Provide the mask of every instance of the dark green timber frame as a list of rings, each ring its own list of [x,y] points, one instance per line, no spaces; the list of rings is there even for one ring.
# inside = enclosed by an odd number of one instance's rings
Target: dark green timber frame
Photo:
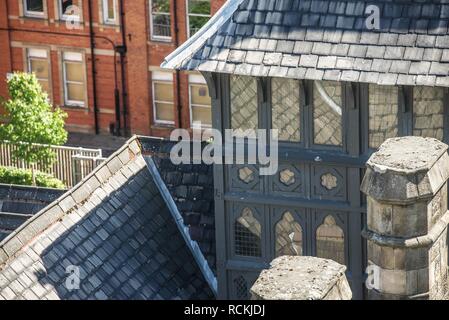
[[[260,177],[259,185],[255,191],[236,188],[232,186],[231,165],[214,165],[217,259],[218,299],[238,299],[243,297],[232,288],[236,282],[247,291],[256,279],[261,270],[268,267],[270,262],[275,258],[273,230],[279,216],[278,211],[287,208],[296,214],[303,223],[304,255],[316,255],[316,248],[314,238],[317,227],[321,224],[326,216],[332,215],[345,233],[345,256],[348,269],[347,275],[352,287],[354,299],[364,299],[365,293],[366,244],[362,238],[361,232],[366,220],[366,201],[360,191],[360,185],[368,158],[374,151],[368,147],[368,105],[369,101],[368,84],[342,82],[343,108],[342,130],[343,134],[343,147],[338,149],[312,144],[313,126],[311,100],[314,81],[300,80],[302,105],[305,115],[301,117],[302,143],[279,143],[279,158],[280,166],[290,166],[303,171],[302,190],[298,196],[287,196],[281,193],[270,192],[271,177]],[[234,208],[248,207],[253,206],[259,214],[262,228],[262,258],[239,257],[233,253],[234,241],[232,231],[232,223],[235,216]],[[213,127],[221,131],[230,127],[230,74],[203,73],[208,85],[212,101],[212,115]],[[399,87],[398,101],[399,136],[411,135],[413,131],[413,87]],[[271,99],[270,78],[257,78],[259,107],[259,129],[270,129]],[[315,193],[316,173],[321,173],[329,171],[344,178],[339,193],[323,198]],[[449,133],[448,90],[445,88],[444,103],[444,142],[448,141]]]

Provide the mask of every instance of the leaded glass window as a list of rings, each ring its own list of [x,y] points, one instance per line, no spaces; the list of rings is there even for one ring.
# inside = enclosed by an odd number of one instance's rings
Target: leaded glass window
[[[276,224],[276,257],[287,255],[292,256],[302,256],[303,252],[303,234],[301,226],[298,222],[296,222],[293,216],[290,212],[285,212],[281,220]]]
[[[342,116],[343,112],[342,103],[342,88],[340,82],[326,81],[316,81],[314,84],[314,92],[313,96],[314,108],[313,117],[314,115],[314,143],[319,145],[342,146]]]
[[[279,130],[279,140],[284,141],[299,142],[301,138],[300,127],[300,119],[301,115],[300,104],[299,82],[296,80],[278,78],[274,78],[271,83],[272,89],[272,127]]]
[[[393,86],[382,86],[371,84],[369,86],[369,148],[377,149],[385,140],[398,136],[398,88]]]
[[[316,234],[316,241],[317,257],[333,260],[341,264],[345,264],[345,238],[343,230],[336,224],[335,218],[331,216],[327,216],[325,219],[323,224],[317,229]]]
[[[248,298],[248,285],[246,279],[242,276],[238,276],[240,277],[235,278],[233,282],[234,282],[234,286],[236,297],[237,299],[242,300],[247,300]]]
[[[236,219],[235,224],[235,233],[234,237],[235,241],[235,254],[243,256],[254,257],[261,257],[262,253],[261,248],[261,233],[262,229],[261,225],[254,215],[252,210],[248,208],[242,209],[242,211],[240,216]]]
[[[413,107],[414,113],[414,128],[413,135],[418,136],[435,138],[441,140],[444,138],[443,130],[444,124],[444,88],[424,87],[414,87],[414,103]]]
[[[239,129],[243,131],[250,130],[258,130],[258,113],[257,90],[257,86],[255,78],[246,76],[231,76],[230,87],[231,85],[231,126],[233,130]]]

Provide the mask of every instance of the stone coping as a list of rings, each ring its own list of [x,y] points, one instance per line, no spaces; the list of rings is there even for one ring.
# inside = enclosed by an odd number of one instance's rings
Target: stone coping
[[[331,290],[345,277],[346,267],[334,261],[312,257],[298,256],[284,256],[276,259],[272,262],[270,269],[263,271],[254,285],[251,290],[252,294],[256,297],[265,300],[320,300],[325,299]]]
[[[416,173],[429,170],[448,149],[449,146],[433,138],[409,137],[392,138],[385,141],[381,146],[378,151],[373,154],[366,164],[378,172],[383,172],[387,170],[402,174]]]

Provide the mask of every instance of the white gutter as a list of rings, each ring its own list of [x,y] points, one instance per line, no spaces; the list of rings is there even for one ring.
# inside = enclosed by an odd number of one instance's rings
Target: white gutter
[[[229,20],[238,8],[238,6],[245,0],[228,0],[220,9],[197,33],[191,37],[174,51],[166,57],[161,65],[162,68],[173,69],[179,68],[185,60],[192,57],[206,42],[210,38],[215,35],[219,28]]]

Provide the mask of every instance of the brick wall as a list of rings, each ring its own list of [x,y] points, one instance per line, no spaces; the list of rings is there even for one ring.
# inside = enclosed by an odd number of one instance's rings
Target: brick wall
[[[94,133],[94,113],[93,82],[89,36],[89,17],[87,0],[78,0],[83,12],[80,30],[68,29],[65,22],[59,20],[56,0],[44,0],[46,7],[45,18],[39,19],[24,17],[22,0],[7,0],[0,2],[0,29],[10,28],[10,32],[0,30],[0,50],[5,53],[0,60],[0,96],[6,96],[7,92],[5,81],[6,73],[17,70],[22,71],[26,69],[26,49],[32,47],[44,48],[50,51],[51,71],[51,96],[54,104],[62,107],[69,115],[67,126],[69,131]],[[175,30],[178,30],[178,44],[184,42],[187,38],[186,0],[175,0],[171,0],[171,24],[172,38],[171,42],[152,41],[149,32],[149,0],[124,1],[126,37],[128,50],[125,61],[127,100],[128,109],[127,122],[129,133],[160,136],[168,136],[172,128],[153,124],[153,120],[151,70],[157,70],[164,58],[176,48]],[[119,59],[114,59],[112,44],[102,38],[105,37],[118,46],[123,42],[119,25],[110,26],[102,23],[101,14],[101,0],[92,0],[94,30],[97,37],[95,57],[96,61],[97,101],[99,112],[99,124],[101,133],[109,133],[110,125],[116,122],[114,90],[115,85],[114,64],[116,64],[117,85],[122,95],[122,89]],[[85,58],[87,85],[87,108],[65,107],[62,92],[62,54],[64,50],[81,50]],[[181,104],[181,124],[176,120],[175,126],[190,127],[190,118],[188,84],[188,74],[180,73],[179,90],[173,74],[175,102],[174,108],[175,120],[178,107],[176,103],[179,93]],[[225,0],[211,0],[211,8],[212,14],[218,10]],[[175,2],[176,1],[177,27],[174,26]],[[8,54],[11,50],[11,60]],[[121,110],[123,105],[121,100]]]

